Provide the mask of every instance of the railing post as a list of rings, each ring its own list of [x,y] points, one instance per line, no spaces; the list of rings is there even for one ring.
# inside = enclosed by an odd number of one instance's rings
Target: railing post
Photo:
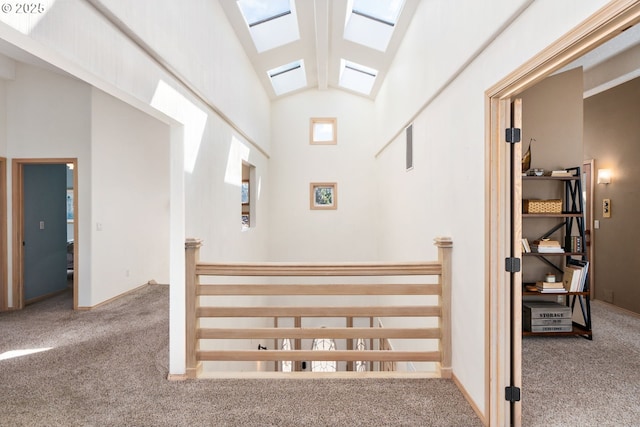
[[[440,369],[442,378],[450,378],[452,374],[451,363],[452,358],[451,319],[451,300],[452,268],[451,255],[453,243],[451,238],[447,237],[437,237],[434,244],[438,247],[438,260],[442,267],[441,282],[441,286],[442,290],[440,299],[441,315],[439,324],[441,333],[440,343],[441,363]]]
[[[186,377],[192,379],[197,377],[199,364],[196,358],[196,353],[199,347],[199,342],[197,338],[197,331],[199,324],[196,314],[198,306],[197,287],[199,283],[199,278],[196,272],[196,267],[199,260],[199,249],[202,245],[202,241],[197,239],[188,238],[185,243],[185,270],[186,312]]]

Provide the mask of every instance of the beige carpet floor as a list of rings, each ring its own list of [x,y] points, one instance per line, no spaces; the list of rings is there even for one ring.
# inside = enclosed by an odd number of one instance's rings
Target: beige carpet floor
[[[178,382],[167,381],[168,365],[168,287],[155,285],[146,287],[102,307],[86,312],[72,312],[70,296],[61,296],[29,306],[21,312],[0,313],[0,355],[19,349],[50,349],[29,355],[0,360],[0,426],[413,426],[481,426],[480,421],[455,385],[450,380],[426,379],[236,380],[201,380]]]
[[[640,426],[640,316],[631,315],[602,302],[592,301],[593,341],[578,337],[523,337],[523,426],[636,427]]]
[[[171,382],[166,380],[168,369],[168,286],[148,286],[100,308],[87,312],[72,312],[70,295],[63,295],[32,305],[21,311],[0,313],[0,426],[406,426],[477,426],[481,423],[453,383],[445,380],[392,379],[374,380],[210,380]],[[597,301],[592,304],[594,323],[594,339],[527,337],[523,340],[523,426],[640,426],[640,317],[629,315]],[[11,350],[38,349],[39,353],[9,358]]]

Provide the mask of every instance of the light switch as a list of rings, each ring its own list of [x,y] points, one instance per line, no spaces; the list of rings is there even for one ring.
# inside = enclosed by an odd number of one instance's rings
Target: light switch
[[[44,230],[45,228],[45,223],[44,221],[40,221],[39,224],[39,228],[40,230]]]
[[[603,199],[603,205],[602,203],[603,211],[603,218],[610,218],[611,216],[611,200],[607,198],[608,199]]]
[[[600,221],[598,220],[594,220],[594,229],[599,229],[600,227]]]

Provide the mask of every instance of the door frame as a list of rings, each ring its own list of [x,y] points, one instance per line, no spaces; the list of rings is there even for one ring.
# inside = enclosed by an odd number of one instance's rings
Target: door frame
[[[1,217],[0,224],[0,311],[8,310],[8,252],[7,229],[8,220],[7,203],[7,179],[6,158],[0,156],[0,207]]]
[[[582,172],[585,178],[583,189],[586,195],[585,202],[585,231],[588,232],[584,246],[587,252],[587,258],[590,262],[589,267],[589,274],[587,279],[589,282],[589,293],[591,300],[595,299],[595,271],[596,267],[595,252],[594,213],[594,190],[595,178],[594,174],[595,168],[595,159],[583,160],[583,167]]]
[[[12,211],[13,223],[12,256],[13,278],[12,282],[13,288],[13,309],[24,309],[24,251],[22,243],[24,239],[24,165],[43,164],[73,164],[73,192],[74,198],[73,202],[74,216],[74,263],[73,286],[73,309],[78,310],[78,292],[79,242],[78,225],[79,221],[78,210],[78,166],[77,158],[26,158],[24,159],[12,159]]]
[[[510,280],[509,274],[504,271],[504,264],[512,239],[516,240],[521,237],[521,229],[515,228],[516,237],[510,234],[510,211],[522,200],[510,200],[510,187],[508,145],[505,141],[505,125],[510,99],[539,82],[554,72],[640,21],[640,0],[620,0],[610,2],[572,30],[515,70],[485,92],[486,144],[485,155],[486,163],[486,219],[487,253],[485,268],[487,280],[487,304],[486,329],[488,333],[488,345],[486,351],[486,390],[489,425],[494,426],[508,425],[512,414],[510,406],[505,403],[505,388],[510,380],[511,360],[509,336],[511,309],[508,299]],[[517,413],[513,420],[513,425],[520,426],[521,402],[514,406]],[[521,321],[521,313],[513,313],[516,324]],[[520,358],[521,348],[515,355]]]

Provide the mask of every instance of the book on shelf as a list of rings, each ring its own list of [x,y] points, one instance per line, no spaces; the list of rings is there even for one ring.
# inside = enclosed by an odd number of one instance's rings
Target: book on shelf
[[[574,176],[571,172],[564,170],[552,170],[550,174],[550,176],[555,177],[569,177]]]
[[[569,292],[563,287],[561,288],[544,288],[536,286],[536,291],[545,294],[561,294]]]
[[[564,247],[565,251],[570,252],[583,252],[583,248],[582,239],[580,236],[565,236],[565,245]]]
[[[560,247],[555,247],[535,246],[536,245],[532,246],[532,250],[533,250],[538,253],[564,253],[564,249]]]
[[[561,247],[559,242],[555,240],[547,239],[543,239],[535,240],[533,244],[536,246],[541,247]]]
[[[561,282],[559,282],[537,281],[539,282],[536,282],[536,287],[542,289],[564,289],[564,284]]]
[[[563,280],[564,288],[569,292],[578,292],[579,287],[582,273],[581,269],[574,267],[570,265],[565,265],[563,273]]]
[[[574,292],[585,292],[587,282],[589,265],[589,261],[585,260],[577,260],[572,258],[567,261],[567,267],[569,267],[579,271],[580,275],[579,281],[576,287]]]
[[[539,253],[563,253],[564,251],[559,242],[555,240],[545,239],[541,239],[539,240],[535,240],[531,246],[532,250]]]
[[[527,238],[522,238],[522,249],[524,253],[529,253],[531,252],[531,248],[529,242]]]

